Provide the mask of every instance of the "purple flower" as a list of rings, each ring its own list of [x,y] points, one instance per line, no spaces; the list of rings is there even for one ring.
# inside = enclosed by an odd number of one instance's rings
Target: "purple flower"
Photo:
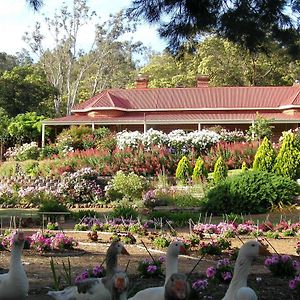
[[[98,266],[94,266],[92,272],[95,277],[97,277],[103,273],[103,268],[101,266],[97,265]]]
[[[266,267],[267,266],[268,267],[272,265],[272,259],[271,258],[267,258],[264,263]]]
[[[206,279],[199,279],[192,284],[192,288],[198,292],[200,292],[202,290],[206,289],[208,285],[208,280]]]
[[[152,274],[156,272],[158,268],[157,266],[153,265],[149,265],[147,268],[147,272]]]
[[[282,262],[286,263],[287,261],[291,260],[291,257],[288,255],[282,255],[281,258]]]
[[[292,289],[296,289],[297,285],[297,283],[295,279],[291,280],[289,282],[289,288]]]
[[[160,256],[158,260],[159,260],[160,263],[164,263],[166,259],[165,256]]]
[[[208,278],[213,278],[214,277],[216,273],[216,269],[213,267],[209,267],[208,269],[207,267],[206,274]]]
[[[232,279],[232,275],[231,272],[224,272],[223,274],[222,272],[222,276],[224,280],[225,281],[230,281]]]

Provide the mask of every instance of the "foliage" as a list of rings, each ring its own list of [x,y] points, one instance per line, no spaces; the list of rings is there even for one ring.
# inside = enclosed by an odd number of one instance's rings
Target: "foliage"
[[[55,200],[50,200],[50,199],[42,202],[39,209],[39,212],[68,212],[68,209],[61,203]]]
[[[254,159],[253,165],[253,169],[256,170],[270,172],[272,171],[276,155],[276,153],[270,141],[267,137],[264,137],[262,142],[258,149]]]
[[[10,148],[9,147],[5,153],[4,152],[4,157],[7,159],[13,159],[17,161],[23,161],[31,159],[36,160],[39,158],[40,154],[40,149],[35,141],[30,143],[26,143],[21,145],[22,146],[17,146]]]
[[[157,248],[161,249],[166,248],[170,245],[171,241],[168,237],[162,234],[158,236],[153,239],[152,244]]]
[[[149,214],[149,218],[152,219],[161,219],[164,221],[168,221],[172,222],[172,226],[176,226],[180,227],[182,226],[186,226],[191,218],[195,223],[197,221],[199,217],[199,213],[192,212],[188,211],[184,211],[180,210],[181,211],[176,211],[175,213],[170,211],[153,211]]]
[[[270,173],[254,171],[249,171],[234,175],[221,182],[213,188],[205,195],[203,210],[217,214],[230,213],[261,213],[265,212],[273,206],[280,202],[287,203],[294,203],[294,197],[298,194],[299,190],[297,183],[287,178]]]
[[[162,0],[154,3],[150,0],[134,0],[127,11],[127,15],[135,18],[140,17],[145,19],[151,23],[158,24],[160,36],[168,39],[168,48],[175,53],[181,50],[183,45],[193,45],[192,41],[197,40],[206,33],[214,32],[218,35],[245,46],[250,52],[255,53],[269,41],[274,40],[279,44],[284,45],[295,55],[298,48],[296,43],[299,36],[292,15],[298,13],[299,5],[297,1],[285,2],[287,1],[280,1],[276,2],[272,1],[251,1],[251,5],[246,1],[237,1],[231,2],[229,6],[226,1],[200,2],[197,0],[192,0],[188,2],[183,2],[178,0],[170,2]],[[164,20],[172,20],[168,23]],[[285,11],[290,11],[289,15]]]
[[[142,197],[142,193],[146,187],[146,184],[145,179],[137,175],[132,172],[127,175],[122,171],[118,171],[113,177],[107,186],[106,191],[106,197],[107,197],[112,200],[116,200],[111,197],[113,193],[117,193],[121,198],[125,198],[131,200],[135,199],[139,199]]]
[[[37,115],[37,113],[33,112],[28,112],[26,113],[17,115],[17,116],[12,119],[8,127],[8,131],[11,136],[19,143],[37,141],[40,139],[42,127],[41,121],[45,119],[45,118],[46,117]]]
[[[278,154],[276,158],[273,170],[276,174],[287,177],[293,179],[297,179],[300,173],[299,166],[300,168],[300,149],[296,142],[294,134],[290,132],[283,133],[283,138],[281,146]]]
[[[267,137],[270,141],[272,134],[272,128],[275,126],[271,126],[271,122],[274,120],[268,120],[261,116],[257,113],[256,118],[254,122],[249,128],[248,133],[249,139],[254,140],[261,140],[265,137]]]
[[[226,165],[222,156],[220,156],[217,160],[215,164],[214,169],[213,176],[214,184],[217,184],[222,181],[225,180],[228,175],[228,170]]]
[[[134,208],[132,206],[124,205],[117,205],[110,214],[111,217],[114,218],[132,219],[134,220],[137,219],[138,215],[138,211]]]
[[[207,179],[208,175],[208,172],[205,166],[204,160],[200,157],[197,158],[193,171],[192,178],[193,182],[196,182],[200,180],[202,181]]]
[[[211,267],[207,268],[206,273],[207,278],[212,281],[219,283],[223,283],[223,282],[227,283],[231,281],[233,274],[233,267],[229,260],[226,258],[224,259],[218,260],[216,267]]]
[[[44,114],[51,117],[53,109],[49,108],[48,104],[54,97],[56,93],[55,89],[48,83],[44,73],[37,66],[31,65],[27,65],[23,66],[18,66],[9,71],[5,71],[0,77],[0,106],[5,109],[10,118],[20,114],[24,114],[28,112],[35,112],[39,115]]]
[[[243,171],[247,171],[248,169],[246,162],[244,161],[242,164],[241,170]]]

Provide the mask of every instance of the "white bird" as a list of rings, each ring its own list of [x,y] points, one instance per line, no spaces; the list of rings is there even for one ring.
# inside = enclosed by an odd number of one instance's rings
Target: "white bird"
[[[118,271],[118,267],[117,258],[119,254],[130,255],[120,241],[113,241],[107,251],[106,258],[106,276],[102,278],[95,278],[87,279],[79,283],[75,286],[68,287],[61,291],[52,291],[48,292],[48,295],[57,300],[111,300],[112,299],[110,288],[113,275]]]
[[[166,277],[164,286],[157,287],[153,287],[149,288],[139,291],[137,294],[128,300],[164,300],[165,286],[169,278],[173,273],[177,273],[178,271],[178,255],[181,254],[186,254],[186,250],[182,242],[178,241],[173,241],[169,246],[167,250],[166,261]]]
[[[0,299],[3,300],[17,300],[15,299],[21,300],[25,299],[28,294],[29,284],[27,276],[25,272],[21,261],[22,251],[24,246],[25,238],[23,231],[17,231],[13,236],[11,256],[10,261],[10,265],[8,273],[2,274],[0,276]]]
[[[169,278],[165,286],[165,296],[164,300],[185,300],[189,298],[191,290],[190,285],[185,274],[179,273],[173,273]]]
[[[270,255],[270,252],[266,248],[266,247],[257,241],[248,241],[240,248],[238,256],[235,264],[233,277],[231,281],[228,289],[225,295],[222,300],[257,300],[257,296],[254,290],[247,286],[247,282],[248,276],[250,272],[252,263],[259,255]]]

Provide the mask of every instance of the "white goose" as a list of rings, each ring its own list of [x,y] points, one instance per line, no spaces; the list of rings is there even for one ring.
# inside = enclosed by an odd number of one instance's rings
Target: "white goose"
[[[102,278],[97,278],[87,279],[79,283],[75,286],[68,287],[61,291],[52,291],[48,292],[48,295],[57,300],[111,300],[111,291],[110,293],[111,280],[114,274],[118,271],[118,267],[117,258],[119,254],[130,255],[120,241],[113,241],[107,251],[106,258],[106,276]]]
[[[164,296],[165,296],[164,300],[185,300],[189,298],[191,290],[190,285],[185,274],[179,273],[173,273],[169,278],[165,286],[165,292]]]
[[[16,299],[21,300],[25,299],[28,294],[29,284],[27,276],[22,265],[21,258],[25,240],[24,233],[21,231],[17,231],[13,237],[12,248],[10,261],[10,265],[8,273],[2,274],[0,276],[0,300],[14,300]]]
[[[178,241],[173,241],[169,246],[167,250],[166,263],[166,277],[164,286],[157,287],[153,287],[149,288],[139,291],[136,295],[131,298],[128,299],[131,300],[164,300],[164,296],[165,288],[164,288],[169,278],[173,273],[177,273],[178,271],[178,255],[181,254],[186,254],[186,250],[182,242]]]
[[[251,269],[252,262],[260,255],[270,255],[270,252],[266,248],[266,247],[257,241],[248,241],[240,248],[238,256],[235,264],[233,277],[226,293],[222,300],[257,300],[257,296],[253,289],[247,287],[247,279]]]

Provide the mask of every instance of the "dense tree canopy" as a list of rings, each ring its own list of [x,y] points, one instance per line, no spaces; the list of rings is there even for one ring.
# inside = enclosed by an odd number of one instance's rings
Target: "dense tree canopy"
[[[252,52],[255,52],[263,48],[266,41],[272,40],[276,41],[281,45],[288,48],[291,54],[295,55],[299,55],[297,42],[299,38],[299,30],[298,26],[300,7],[300,0],[267,0],[263,1],[259,0],[216,0],[212,1],[202,0],[133,0],[131,6],[127,11],[127,15],[134,19],[135,18],[142,17],[151,23],[159,23],[159,32],[161,36],[168,39],[170,49],[176,51],[185,43],[199,38],[203,33],[216,34],[244,46]]]
[[[51,107],[48,106],[47,102],[51,100],[55,94],[55,89],[47,83],[44,73],[39,69],[34,66],[18,66],[9,71],[5,71],[0,77],[0,106],[7,112],[8,116],[13,117],[20,114],[32,111],[40,113],[47,111],[48,115],[51,115]]]
[[[283,49],[272,43],[269,44],[270,50],[269,54],[263,53],[252,53],[242,47],[222,38],[208,38],[197,44],[193,55],[189,54],[188,51],[182,52],[180,60],[166,52],[162,54],[153,55],[148,64],[141,68],[140,72],[150,77],[149,87],[175,87],[184,86],[186,87],[195,86],[197,74],[205,74],[210,76],[210,86],[248,86],[291,85],[297,77],[297,75],[300,71],[300,62],[292,59]]]

